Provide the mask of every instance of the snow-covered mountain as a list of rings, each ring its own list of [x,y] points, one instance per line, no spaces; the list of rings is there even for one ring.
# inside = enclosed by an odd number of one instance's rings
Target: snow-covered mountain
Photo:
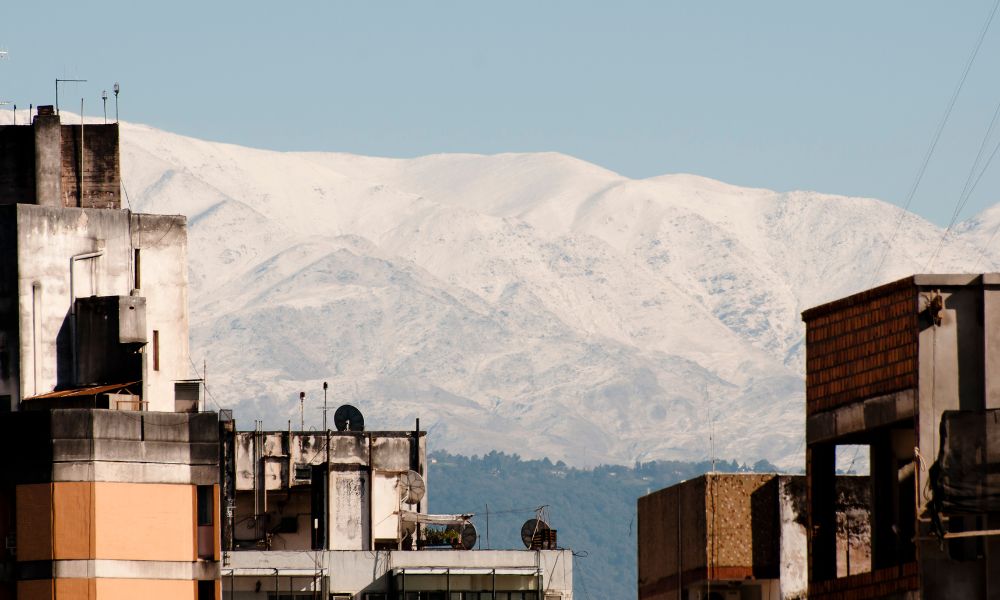
[[[298,391],[307,392],[306,426],[320,426],[323,381],[330,382],[330,404],[355,403],[374,427],[410,428],[419,416],[434,446],[468,454],[496,449],[579,464],[718,457],[801,466],[804,420],[802,309],[911,273],[925,271],[941,236],[941,228],[879,200],[743,188],[692,175],[668,175],[638,181],[561,154],[439,155],[403,160],[330,153],[280,153],[196,140],[138,125],[122,124],[123,179],[133,210],[189,216],[192,352],[199,368],[206,360],[211,394],[245,425],[262,414],[270,427],[299,420]],[[979,252],[1000,221],[1000,207],[962,223],[933,263],[933,271],[996,270],[1000,252]],[[898,225],[891,253],[878,274],[874,266]]]

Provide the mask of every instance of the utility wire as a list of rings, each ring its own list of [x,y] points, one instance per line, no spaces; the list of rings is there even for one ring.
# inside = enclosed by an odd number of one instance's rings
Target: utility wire
[[[985,22],[962,72],[962,74],[948,103],[945,111],[932,138],[930,145],[921,163],[898,218],[896,225],[872,274],[868,287],[872,287],[876,283],[878,275],[890,252],[906,215],[936,147],[973,64],[976,58],[997,11],[1000,6],[1000,0],[996,0]]]
[[[1000,103],[998,103],[980,146],[975,159],[966,178],[963,188],[957,199],[955,208],[948,224],[939,240],[938,244],[928,261],[925,271],[929,272],[942,248],[947,237],[957,223],[961,213],[967,204],[978,183],[988,168],[1000,146],[999,144],[989,156],[980,170],[979,167],[986,150],[988,143],[994,132],[1000,113]]]

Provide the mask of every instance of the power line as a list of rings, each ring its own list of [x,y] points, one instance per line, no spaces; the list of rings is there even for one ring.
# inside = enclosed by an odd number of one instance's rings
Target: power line
[[[925,271],[929,272],[943,246],[948,235],[952,230],[969,200],[978,183],[988,168],[1000,146],[999,144],[989,156],[979,172],[978,177],[976,174],[990,139],[995,129],[1000,113],[1000,103],[998,103],[980,146],[975,159],[968,174],[961,192],[958,197],[955,208],[948,224],[942,234],[937,246],[928,261]]]
[[[868,287],[872,287],[876,282],[879,273],[890,251],[904,219],[906,215],[936,147],[973,64],[976,58],[1000,4],[1000,0],[996,0],[985,22],[962,72],[961,76],[949,101],[915,177],[914,181],[909,191],[892,234],[889,239],[882,254],[873,271]]]

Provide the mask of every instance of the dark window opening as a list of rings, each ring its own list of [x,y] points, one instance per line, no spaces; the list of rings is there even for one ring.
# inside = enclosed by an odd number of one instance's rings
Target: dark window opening
[[[159,371],[159,331],[154,329],[153,334],[153,371]]]
[[[295,465],[295,479],[303,481],[310,481],[312,476],[312,466],[308,463],[300,463]]]
[[[133,289],[141,289],[140,270],[140,249],[136,248],[134,251],[134,282]]]
[[[213,525],[214,521],[213,517],[214,513],[214,491],[213,486],[197,486],[197,522],[198,526],[208,526]]]
[[[216,586],[214,580],[199,580],[197,586],[197,600],[216,600]]]

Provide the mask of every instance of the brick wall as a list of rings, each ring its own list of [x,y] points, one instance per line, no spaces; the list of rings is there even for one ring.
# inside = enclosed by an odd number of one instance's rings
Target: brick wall
[[[806,378],[807,414],[812,414],[868,398],[915,387],[917,380],[917,348],[918,334],[917,289],[911,277],[805,311],[802,316],[806,324]]]
[[[917,563],[908,563],[904,565],[821,582],[812,582],[809,587],[809,600],[863,600],[884,598],[905,592],[919,590],[919,577]]]
[[[63,204],[68,207],[103,208],[120,208],[121,202],[120,189],[119,133],[117,125],[87,125],[84,129],[83,173],[81,178],[80,167],[80,125],[62,125],[62,163],[61,180]],[[84,191],[82,201],[79,194],[81,179]]]

